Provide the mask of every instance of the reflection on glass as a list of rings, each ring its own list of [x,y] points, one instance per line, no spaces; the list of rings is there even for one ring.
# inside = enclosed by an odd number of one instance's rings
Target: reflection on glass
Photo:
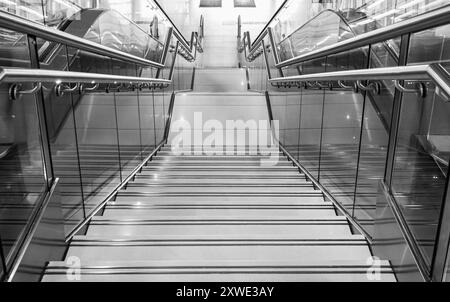
[[[85,217],[83,205],[83,200],[82,183],[80,175],[77,142],[76,128],[73,110],[80,98],[79,93],[67,93],[57,97],[54,92],[55,83],[46,83],[45,85],[51,89],[43,93],[46,111],[48,133],[54,173],[55,177],[60,178],[58,189],[60,193],[63,216],[66,222],[67,231],[70,231],[70,225],[75,225]],[[77,61],[69,60],[74,57],[68,54],[73,53],[73,49],[68,50],[66,47],[55,43],[53,46],[57,51],[51,56],[40,56],[41,66],[46,65],[46,69],[76,71]],[[45,40],[40,42],[45,45]]]
[[[450,282],[450,247],[449,245],[449,250],[447,254],[447,261],[446,265],[445,270],[443,281],[446,282]]]
[[[421,14],[431,11],[449,4],[447,0],[413,0],[415,1],[405,0],[391,1],[387,0],[383,1],[377,0],[368,0],[361,7],[354,9],[359,17],[351,24],[355,31],[360,32],[365,32],[400,22]]]
[[[126,178],[131,173],[133,169],[141,163],[142,159],[141,157],[142,145],[141,125],[139,115],[139,101],[137,92],[129,91],[125,92],[115,93],[118,134],[120,145],[120,158],[122,173],[122,178]]]
[[[392,188],[395,197],[402,210],[404,216],[426,259],[430,265],[434,249],[436,235],[445,188],[445,182],[448,171],[448,164],[450,152],[448,145],[450,134],[450,124],[448,117],[450,110],[449,104],[444,102],[442,98],[433,92],[434,89],[430,83],[430,95],[424,99],[414,94],[405,94],[403,103],[408,105],[402,106],[402,113],[394,167]]]
[[[320,173],[319,178],[321,182],[335,198],[340,203],[351,213],[353,209],[354,193],[356,182],[361,126],[361,122],[363,118],[364,104],[364,98],[362,94],[349,91],[333,91],[331,92],[326,92],[323,113],[323,127],[320,158]]]
[[[315,18],[311,20],[294,32],[286,37],[282,38],[279,44],[280,52],[279,52],[281,61],[283,61],[315,50],[330,45],[334,44],[340,41],[354,36],[349,26],[344,21],[341,16],[331,11],[325,11]]]
[[[144,154],[147,154],[153,150],[157,144],[156,140],[155,129],[154,99],[153,91],[143,91],[139,93],[140,111],[140,123],[142,128],[141,131],[141,138],[143,149]]]
[[[0,91],[1,95],[0,102],[0,168],[1,172],[0,201],[0,235],[2,239],[5,256],[9,255],[19,242],[33,210],[43,197],[46,190],[46,183],[45,179],[38,121],[35,96],[23,96],[20,100],[12,101],[8,96],[8,84],[0,84]],[[26,89],[30,89],[31,85],[25,85]]]
[[[450,55],[449,51],[450,47],[450,26],[448,25],[416,33],[411,36],[410,48],[408,56],[408,64],[417,64],[440,63],[450,71]]]
[[[0,199],[0,235],[3,245],[3,250],[5,257],[9,257],[13,248],[17,246],[32,212],[43,197],[46,190],[46,181],[44,175],[44,168],[41,148],[39,120],[37,115],[36,100],[33,95],[26,95],[14,101],[9,98],[9,84],[0,84],[0,91]],[[30,68],[28,46],[25,39],[15,43],[16,39],[20,34],[8,30],[0,29],[2,34],[0,56],[2,66]],[[32,85],[24,84],[23,89],[31,89]]]
[[[60,0],[32,1],[33,0],[0,0],[0,9],[19,16],[26,19],[41,23],[50,26],[56,26],[77,12],[81,10],[80,6],[74,3],[74,1]]]

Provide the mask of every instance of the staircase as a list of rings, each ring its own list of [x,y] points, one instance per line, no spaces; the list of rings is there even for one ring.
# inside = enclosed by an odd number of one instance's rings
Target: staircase
[[[173,154],[170,146],[164,146],[150,164],[117,197],[115,201],[108,204],[103,213],[92,220],[86,235],[75,237],[71,243],[65,262],[51,262],[42,281],[68,281],[67,274],[74,259],[80,259],[82,281],[262,281],[367,281],[368,260],[371,256],[367,243],[362,236],[352,234],[345,218],[337,215],[332,204],[324,201],[322,194],[284,157],[274,167],[262,167],[260,163],[261,155],[251,156],[178,156]],[[395,281],[388,262],[381,262],[381,281]]]
[[[249,152],[249,146],[240,146],[236,140],[233,147],[246,152],[205,154],[206,147],[194,141],[191,145],[183,146],[184,153],[175,152],[171,145],[163,146],[148,165],[119,193],[114,201],[107,204],[101,215],[93,218],[85,234],[73,237],[65,261],[49,263],[42,281],[173,281],[184,282],[207,281],[262,281],[371,281],[367,272],[378,271],[377,281],[396,281],[388,262],[375,263],[380,269],[373,268],[372,256],[364,236],[353,234],[346,218],[338,215],[332,203],[325,201],[322,192],[315,189],[312,183],[280,152],[277,165],[261,165],[261,161],[268,158],[267,152],[258,148],[256,153]],[[225,126],[226,121],[269,120],[265,95],[246,91],[245,70],[235,69],[198,70],[194,92],[176,95],[172,118],[172,128],[176,121],[189,122],[194,131],[200,131],[203,124],[198,122],[199,112],[204,121],[213,119]],[[171,129],[167,142],[174,142],[175,130]],[[210,133],[203,133],[203,139]]]

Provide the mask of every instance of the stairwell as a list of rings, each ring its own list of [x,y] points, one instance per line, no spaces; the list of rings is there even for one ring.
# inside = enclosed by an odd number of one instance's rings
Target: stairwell
[[[370,249],[364,237],[353,233],[346,218],[338,215],[332,203],[325,201],[322,193],[280,152],[277,165],[270,166],[260,165],[267,154],[260,147],[255,154],[244,152],[204,154],[204,146],[193,143],[182,150],[191,152],[178,153],[171,144],[177,130],[172,128],[168,141],[136,178],[106,206],[102,214],[93,218],[86,233],[73,238],[64,261],[49,263],[43,281],[177,281],[181,282],[212,281],[396,281],[389,263],[384,261],[373,263]],[[198,70],[194,92],[176,96],[172,122],[183,119],[195,126],[194,113],[201,113],[204,120],[214,119],[224,123],[228,120],[268,120],[268,114],[264,95],[247,92],[245,74],[242,69],[215,70]],[[73,263],[79,264],[80,274],[73,277]],[[234,150],[249,151],[250,146],[236,146]]]

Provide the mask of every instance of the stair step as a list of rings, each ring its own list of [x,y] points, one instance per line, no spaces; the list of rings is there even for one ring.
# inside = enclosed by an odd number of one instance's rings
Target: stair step
[[[332,206],[332,203],[323,201],[325,200],[321,197],[304,197],[300,199],[298,198],[278,198],[274,199],[266,198],[246,198],[248,199],[240,198],[200,198],[196,199],[180,198],[163,198],[151,200],[144,200],[136,199],[130,200],[119,197],[114,201],[109,202],[107,206],[116,207],[153,207],[157,206],[162,207],[177,207],[181,206],[198,207],[215,207],[219,206],[238,207],[300,207],[317,207]]]
[[[199,169],[198,170],[186,169],[155,169],[151,170],[146,168],[144,168],[139,176],[152,176],[156,175],[169,177],[170,176],[209,176],[213,177],[218,176],[224,176],[231,177],[235,175],[243,177],[244,176],[249,176],[254,177],[259,176],[268,177],[266,176],[275,177],[299,177],[299,173],[298,170],[292,169],[284,169],[278,170],[268,171],[261,169],[230,169],[232,170],[218,169],[203,170]]]
[[[271,191],[265,192],[261,192],[258,190],[251,191],[241,190],[242,191],[236,190],[233,192],[229,192],[229,190],[215,191],[214,190],[208,191],[199,192],[198,190],[194,190],[189,192],[185,191],[180,191],[172,192],[164,191],[144,192],[138,191],[134,192],[130,192],[130,190],[125,191],[121,191],[116,195],[120,197],[127,196],[136,199],[138,198],[141,199],[149,197],[193,197],[197,198],[201,196],[202,197],[253,197],[251,198],[260,197],[295,197],[300,198],[306,196],[306,197],[315,196],[322,196],[322,193],[320,191],[306,190],[306,189],[302,191],[286,192],[282,190],[278,190],[281,192],[275,192]]]
[[[157,160],[152,162],[149,167],[195,167],[204,167],[206,168],[213,167],[263,167],[261,160],[246,160],[248,161],[226,160],[221,161],[215,160],[179,160]],[[279,161],[270,167],[293,167],[292,163],[285,161]]]
[[[237,165],[239,164],[231,165],[194,165],[190,166],[180,165],[164,165],[166,166],[158,165],[151,165],[151,164],[142,169],[145,171],[194,171],[229,171],[237,173],[240,171],[255,171],[253,172],[263,171],[268,173],[273,171],[280,172],[289,172],[293,171],[297,172],[298,168],[291,165],[287,166],[276,166],[278,165],[269,166],[255,165],[257,166],[249,165]]]
[[[260,202],[261,204],[268,203],[280,203],[278,204],[297,202],[304,202],[319,203],[324,201],[323,195],[321,193],[317,194],[316,192],[294,196],[257,196],[257,198],[254,196],[226,196],[222,195],[218,196],[207,196],[191,195],[193,196],[181,195],[176,196],[164,195],[137,196],[122,194],[120,191],[116,199],[116,203],[129,202],[152,203],[158,202],[173,203],[197,202],[204,203],[202,202],[215,203],[226,203],[230,202],[237,203],[245,203]]]
[[[156,220],[140,219],[126,220],[120,219],[114,220],[104,217],[95,217],[92,221],[89,227],[89,236],[112,236],[116,237],[137,235],[144,236],[219,236],[241,238],[255,238],[255,236],[265,236],[269,237],[274,236],[278,238],[305,238],[305,239],[342,237],[350,235],[350,229],[346,220],[342,218],[332,217],[313,220],[307,218],[303,219],[287,220],[239,220],[204,220],[188,219]]]
[[[234,177],[224,178],[215,178],[211,179],[207,178],[202,179],[198,178],[186,178],[182,177],[173,179],[170,178],[162,179],[158,176],[149,177],[137,176],[134,182],[128,184],[131,186],[146,185],[153,186],[163,186],[186,185],[200,186],[221,185],[257,185],[261,186],[278,185],[294,186],[295,185],[301,186],[306,185],[312,186],[312,182],[307,182],[305,179],[300,177],[284,179],[275,178],[246,178],[242,177],[237,179]]]
[[[97,238],[91,236],[87,237],[75,237],[68,251],[67,257],[76,256],[85,261],[122,261],[130,259],[138,261],[160,261],[169,260],[190,261],[195,260],[218,261],[239,260],[244,261],[267,260],[281,258],[287,261],[293,261],[300,258],[305,258],[315,261],[324,259],[345,261],[356,260],[366,260],[372,256],[365,240],[359,236],[340,238],[309,240],[291,240],[287,239],[259,240],[248,239],[244,240],[199,240],[195,239],[189,240],[183,238],[171,240],[167,239],[156,240],[134,237],[127,239],[106,239],[104,236]]]
[[[137,184],[135,185],[131,184],[127,186],[126,190],[121,192],[123,194],[130,194],[137,193],[141,194],[154,193],[193,193],[202,194],[223,192],[226,194],[242,193],[249,194],[255,193],[256,194],[260,194],[264,193],[271,194],[284,193],[282,194],[291,193],[299,194],[304,193],[316,192],[310,184],[306,183],[302,185],[301,184],[289,186],[285,185],[278,185],[262,186],[257,184],[223,185],[214,184],[201,186],[197,185],[181,185],[169,186],[171,185],[161,186],[141,185]]]
[[[82,263],[80,281],[91,282],[100,281],[114,281],[118,282],[129,281],[158,282],[281,282],[301,282],[309,281],[326,282],[330,281],[349,282],[362,282],[371,281],[368,277],[367,273],[371,267],[364,261],[328,261],[324,260],[314,263],[299,260],[291,262],[270,260],[271,261],[254,261],[250,262],[234,261],[218,261],[213,263],[204,261],[162,261],[158,262],[150,261],[143,262],[129,261],[106,262],[106,261]],[[64,262],[50,262],[47,268],[46,273],[42,281],[47,282],[61,282],[68,281],[67,272],[71,267]],[[388,261],[380,261],[379,265],[380,271],[379,281],[386,282],[396,282]]]
[[[125,209],[121,208],[107,207],[105,215],[111,219],[123,219],[154,218],[163,219],[180,217],[185,216],[196,217],[196,219],[219,219],[229,217],[236,219],[288,219],[315,218],[334,217],[336,214],[333,209],[329,207],[315,208],[299,208],[301,209],[289,208],[282,209],[276,208],[267,208],[263,209],[245,208],[241,207],[237,208],[227,208],[223,207],[211,208],[186,208],[188,207],[176,208],[172,207],[167,209],[152,208],[148,209],[136,208]]]
[[[194,162],[198,161],[199,162],[253,162],[251,161],[257,162],[267,159],[271,156],[267,155],[243,155],[209,154],[205,155],[201,154],[183,155],[176,155],[172,154],[168,155],[164,155],[159,152],[152,159],[153,162],[176,161]],[[290,163],[290,162],[284,155],[278,154],[279,156],[278,160],[281,162]]]

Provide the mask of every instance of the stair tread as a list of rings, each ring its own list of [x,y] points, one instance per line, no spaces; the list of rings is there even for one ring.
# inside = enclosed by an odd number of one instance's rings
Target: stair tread
[[[334,205],[324,200],[323,193],[315,188],[281,152],[277,153],[279,160],[276,165],[262,165],[261,160],[268,158],[266,148],[259,149],[256,155],[247,154],[253,148],[249,146],[234,146],[236,150],[245,150],[245,154],[218,154],[210,156],[201,145],[182,148],[187,154],[180,155],[172,150],[172,146],[166,144],[126,188],[120,191],[113,202],[109,202],[100,216],[94,216],[86,234],[73,237],[66,257],[77,256],[81,261],[81,274],[84,281],[233,281],[255,280],[260,281],[368,281],[367,272],[371,265],[366,261],[372,256],[366,240],[362,235],[353,235],[345,216],[337,216]],[[64,261],[49,263],[43,281],[66,281],[65,272],[69,266]],[[396,281],[389,262],[381,261],[381,280]],[[99,156],[103,150],[114,156],[107,148],[94,149]],[[85,163],[95,162],[95,158],[87,156]],[[99,162],[108,163],[111,158],[105,157]]]
[[[347,268],[351,267],[366,268],[371,266],[367,264],[367,261],[355,260],[351,260],[341,261],[325,259],[319,261],[313,262],[306,259],[299,259],[292,261],[285,261],[281,259],[269,259],[264,261],[257,260],[250,263],[246,261],[233,260],[229,261],[214,261],[200,260],[194,261],[190,260],[184,261],[173,260],[169,261],[136,261],[132,260],[120,261],[106,261],[84,262],[81,267],[86,268],[100,269],[106,267],[129,268],[178,268],[193,268],[197,267],[201,268],[214,267],[246,267],[250,268],[265,267],[287,267],[297,267],[312,268],[316,267],[321,268]],[[47,268],[65,268],[70,267],[65,261],[50,261]],[[381,260],[379,262],[380,267],[391,272],[390,262]]]

